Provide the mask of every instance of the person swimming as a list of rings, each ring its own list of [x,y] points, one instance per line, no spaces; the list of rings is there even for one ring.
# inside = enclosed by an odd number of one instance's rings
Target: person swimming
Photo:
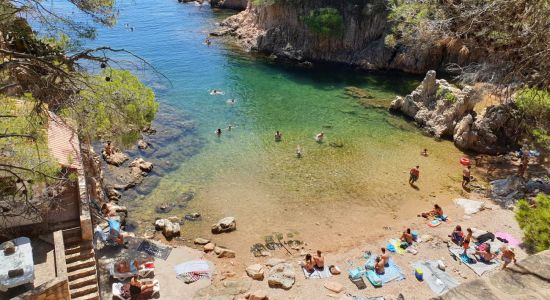
[[[296,152],[296,156],[297,158],[301,158],[303,156],[302,149],[300,145],[297,145]]]
[[[218,137],[220,137],[222,133],[222,131],[219,127],[215,132]]]
[[[210,95],[222,95],[224,94],[223,91],[214,89],[210,91]]]
[[[232,130],[232,125],[228,125],[228,126],[227,130],[230,131]]]
[[[230,98],[232,99],[228,99],[226,102],[227,104],[234,105],[236,102],[234,98]]]
[[[275,137],[275,141],[278,142],[282,140],[282,134],[281,132],[277,130],[274,137]]]
[[[320,132],[320,133],[316,135],[315,140],[320,143],[321,142],[323,141],[324,137],[324,132]]]

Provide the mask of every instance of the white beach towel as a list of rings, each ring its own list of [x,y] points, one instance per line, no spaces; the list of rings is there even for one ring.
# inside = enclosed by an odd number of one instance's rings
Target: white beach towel
[[[463,248],[457,247],[450,247],[449,250],[455,257],[474,271],[478,276],[482,276],[485,273],[497,268],[501,264],[494,258],[490,263],[486,263],[476,260],[472,263],[467,263],[462,260],[461,256],[463,252]],[[467,252],[467,253],[471,258],[475,252],[474,248],[470,247]]]
[[[328,267],[326,267],[322,270],[315,268],[313,272],[311,273],[309,272],[304,268],[302,266],[302,270],[306,279],[317,279],[328,278],[332,276]]]
[[[449,274],[443,271],[438,268],[438,261],[419,261],[412,264],[412,269],[420,268],[423,272],[423,277],[424,281],[428,284],[432,291],[438,296],[445,294],[449,290],[459,285],[459,282]]]
[[[484,202],[462,198],[458,198],[454,200],[454,203],[459,206],[463,207],[465,214],[469,215],[474,214],[480,211],[484,206]]]

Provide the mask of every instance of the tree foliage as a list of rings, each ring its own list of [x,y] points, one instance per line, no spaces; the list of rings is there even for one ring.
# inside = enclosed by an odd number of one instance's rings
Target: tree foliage
[[[516,92],[515,98],[518,109],[522,112],[525,129],[529,135],[532,143],[545,149],[550,150],[550,93],[541,90],[526,88],[524,88]]]
[[[546,90],[550,90],[550,19],[550,1],[545,0],[423,0],[391,0],[389,18],[392,23],[391,33],[400,45],[407,47],[420,48],[443,44],[449,47],[458,47],[459,53],[470,61],[467,65],[453,66],[452,70],[460,72],[464,81],[483,81],[506,85],[513,84],[525,84],[530,87]]]
[[[155,96],[152,90],[144,85],[137,77],[128,71],[120,70],[105,70],[102,74],[88,77],[88,84],[79,94],[79,100],[74,107],[66,110],[66,114],[77,120],[82,120],[78,126],[83,134],[93,137],[109,135],[116,135],[139,131],[144,127],[149,125],[153,119],[158,109],[158,104],[155,100]]]
[[[550,196],[539,192],[535,200],[535,204],[533,207],[525,200],[520,200],[517,205],[515,217],[524,233],[524,242],[530,249],[536,252],[539,252],[550,248]]]
[[[304,22],[309,29],[313,32],[325,37],[336,36],[341,35],[344,29],[344,25],[343,18],[340,12],[334,8],[327,7],[323,8],[317,9],[310,11],[308,16],[304,17]]]

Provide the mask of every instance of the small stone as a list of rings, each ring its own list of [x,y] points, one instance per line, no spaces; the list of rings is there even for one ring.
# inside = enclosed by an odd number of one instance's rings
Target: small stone
[[[212,226],[212,230],[211,228],[212,233],[217,234],[225,232],[228,232],[236,230],[236,221],[234,217],[227,217],[222,219]]]
[[[256,280],[262,281],[264,278],[264,268],[262,265],[258,264],[254,264],[247,267],[246,270],[247,275],[253,279]]]
[[[421,237],[421,241],[424,242],[428,242],[433,240],[435,238],[431,235],[427,234],[426,235],[422,235]]]
[[[337,282],[329,281],[327,282],[325,282],[324,287],[329,290],[333,292],[338,293],[342,292],[344,288],[343,289],[343,285]]]
[[[215,248],[215,244],[213,243],[206,243],[208,244],[204,245],[203,249],[205,252],[209,252],[214,250]]]
[[[137,144],[139,149],[147,149],[148,147],[148,143],[141,139],[137,142]]]
[[[221,252],[219,253],[217,257],[220,258],[235,258],[236,254],[234,251],[228,249],[222,248]]]
[[[197,238],[194,240],[194,244],[201,245],[205,245],[209,243],[210,241],[206,239],[202,238]]]
[[[250,293],[246,296],[246,299],[251,300],[269,300],[269,299],[266,292],[263,290],[257,290]]]
[[[163,230],[165,228],[167,220],[165,219],[159,219],[155,221],[155,229],[158,230]]]
[[[176,216],[171,216],[173,217],[169,217],[168,220],[173,223],[178,223],[180,222],[180,218]]]

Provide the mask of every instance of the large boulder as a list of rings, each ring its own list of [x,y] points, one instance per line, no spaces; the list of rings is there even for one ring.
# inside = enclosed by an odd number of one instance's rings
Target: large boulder
[[[166,219],[159,219],[155,221],[155,229],[163,232],[163,235],[167,238],[165,239],[170,239],[176,236],[180,236],[181,228],[179,223],[174,223]]]
[[[236,230],[236,221],[234,217],[225,217],[212,226],[212,230],[211,228],[212,233],[217,234],[225,232],[228,232]]]
[[[260,280],[261,282],[264,278],[264,267],[260,264],[254,264],[252,265],[251,265],[246,268],[246,272],[248,276],[255,280]]]
[[[390,110],[401,113],[413,119],[427,132],[439,138],[444,137],[452,137],[456,123],[462,119],[467,114],[473,111],[476,102],[473,88],[467,87],[461,90],[451,85],[444,79],[437,80],[435,71],[432,70],[427,72],[425,77],[421,84],[410,94],[404,97],[398,97],[391,103]]]
[[[115,166],[119,166],[123,164],[125,161],[129,159],[128,155],[124,154],[126,153],[120,152],[118,151],[113,153],[110,155],[106,155],[105,151],[103,151],[102,154],[104,159],[107,163]]]
[[[456,146],[465,150],[473,150],[480,153],[495,154],[507,152],[513,149],[518,142],[521,135],[520,118],[520,114],[514,103],[487,107],[481,114],[476,116],[473,112],[467,115],[455,126],[453,137]]]
[[[280,288],[288,290],[294,285],[295,281],[295,271],[293,266],[289,263],[281,263],[276,265],[269,270],[267,280],[268,278],[268,283],[269,287],[274,288]]]
[[[144,160],[142,159],[144,158],[136,158],[130,163],[130,167],[136,167],[140,169],[141,171],[149,173],[153,168],[153,164]]]

